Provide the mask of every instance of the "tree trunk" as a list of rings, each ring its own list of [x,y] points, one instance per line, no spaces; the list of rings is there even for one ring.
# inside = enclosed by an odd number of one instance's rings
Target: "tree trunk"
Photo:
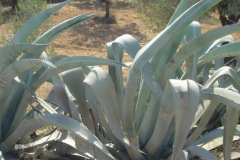
[[[106,19],[108,19],[110,15],[110,0],[105,0],[106,8]]]

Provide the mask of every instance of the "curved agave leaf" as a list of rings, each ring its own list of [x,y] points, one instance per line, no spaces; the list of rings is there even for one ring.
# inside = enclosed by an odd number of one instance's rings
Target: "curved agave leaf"
[[[200,53],[199,55],[201,56],[208,53],[210,50],[216,49],[216,47],[220,44],[224,43],[225,42],[233,43],[235,42],[233,37],[231,36],[233,35],[229,35],[222,37],[216,40],[202,49],[201,48]]]
[[[107,44],[108,56],[112,56],[112,59],[114,56],[114,60],[118,62],[121,62],[122,60],[123,52],[123,48],[129,56],[133,59],[141,47],[136,39],[130,35],[126,34],[118,38],[111,43],[109,43]],[[111,77],[117,82],[113,82],[116,84],[116,88],[117,94],[119,98],[118,101],[119,101],[120,109],[121,120],[122,122],[124,118],[123,115],[123,107],[124,103],[123,96],[123,87],[122,72],[122,68],[118,67],[114,67],[115,69],[114,73],[112,70],[112,72],[116,75],[111,75]],[[111,55],[112,54],[114,55]]]
[[[22,42],[26,41],[27,37],[39,26],[49,17],[60,9],[64,6],[72,1],[73,0],[68,0],[66,1],[61,3],[46,10],[40,13],[33,17],[24,24],[14,36],[11,41],[10,44],[18,43],[22,43]]]
[[[217,80],[220,76],[227,75],[229,78],[232,84],[236,89],[240,90],[240,80],[238,76],[235,72],[231,67],[225,66],[226,67],[222,67],[215,72],[208,80],[204,85],[202,89],[208,88],[212,86]]]
[[[78,16],[77,16],[67,20],[55,26],[46,32],[33,42],[34,43],[40,44],[44,43],[45,44],[46,42],[50,43],[62,33],[75,26],[80,23],[92,18],[96,16],[97,15],[93,15],[83,14]],[[44,49],[35,50],[37,51],[31,53],[27,55],[23,55],[19,58],[21,59],[34,58],[38,58],[46,48],[42,48]]]
[[[162,73],[159,78],[160,84],[164,86],[166,81],[170,78],[177,68],[182,64],[185,59],[194,54],[194,53],[213,41],[219,38],[232,33],[236,32],[240,30],[240,26],[238,24],[234,24],[232,25],[226,26],[210,31],[195,38],[191,40],[184,45],[182,47],[172,58],[164,68]]]
[[[84,66],[103,65],[111,65],[115,66],[119,65],[127,67],[126,66],[126,65],[110,60],[102,58],[86,56],[75,56],[73,57],[68,57],[63,59],[59,61],[54,64],[57,68],[55,69],[50,69],[46,70],[38,80],[31,86],[31,90],[34,91],[35,91],[46,81],[52,77],[52,76],[62,72],[70,69],[77,68]]]
[[[4,95],[5,91],[12,80],[21,73],[25,71],[30,68],[39,66],[40,65],[46,66],[48,67],[55,68],[55,66],[50,63],[46,61],[40,60],[30,59],[26,59],[28,60],[23,60],[17,61],[8,66],[7,68],[0,73],[1,88],[0,89],[0,99],[2,99]]]
[[[5,46],[1,48],[0,49],[0,65],[6,61],[14,57],[16,57],[22,54],[23,53],[28,53],[32,51],[37,49],[41,49],[45,48],[50,44],[12,44]]]
[[[36,73],[32,76],[30,86],[35,82],[37,81],[35,80],[38,80],[41,75],[47,70],[47,67],[41,67],[40,69],[36,71]],[[50,59],[50,62],[54,63],[53,64],[57,62],[58,61],[59,61],[64,58],[69,57],[64,55],[59,55],[57,56],[56,56]]]
[[[171,41],[188,25],[195,19],[199,17],[200,15],[204,13],[209,9],[220,1],[220,0],[213,1],[211,0],[207,0],[205,1],[201,1],[194,5],[189,9],[185,12],[183,14],[164,30],[154,38],[138,52],[134,60],[133,64],[133,68],[143,67],[151,58],[154,55],[164,46],[170,41]]]
[[[45,44],[46,42],[50,43],[57,37],[62,33],[67,30],[82,22],[83,22],[96,16],[96,15],[83,14],[78,16],[77,16],[67,20],[55,26],[46,32],[33,42],[33,43],[38,44]],[[20,57],[20,59],[33,58],[33,57],[38,58],[46,48],[43,48],[31,53],[30,55],[24,55]]]
[[[63,82],[59,81],[60,82],[55,83],[53,87],[50,91],[48,97],[46,98],[46,102],[47,101],[54,104],[55,105],[59,106],[60,108],[69,113],[72,118],[82,123],[82,121],[80,117],[79,113],[74,103],[72,102],[71,97],[71,96],[68,90]]]
[[[83,82],[84,78],[84,74],[81,68],[77,68],[75,69],[74,69],[61,73],[64,83],[66,84],[69,90],[73,95],[76,99],[76,101],[78,105],[78,112],[80,113],[83,120],[84,125],[93,133],[97,132],[94,129],[93,123],[89,113],[88,108],[86,102],[85,94],[85,90]]]
[[[40,44],[44,43],[45,44],[47,42],[51,42],[58,36],[63,32],[73,27],[78,24],[87,20],[95,17],[96,15],[95,13],[94,15],[92,14],[86,13],[72,18],[62,22],[59,24],[55,26],[46,32],[34,41],[34,43]]]
[[[208,151],[200,147],[196,146],[192,146],[188,148],[187,151],[192,154],[195,155],[196,155],[204,159],[209,160],[217,160],[216,157],[215,157]]]
[[[95,67],[88,75],[84,80],[85,85],[87,85],[92,91],[100,103],[106,116],[106,117],[110,124],[109,124],[113,130],[113,131],[116,135],[116,136],[120,138],[124,136],[122,131],[121,128],[119,106],[116,93],[114,89],[113,83],[108,75],[103,69],[99,67]],[[107,89],[106,94],[102,94],[102,91]]]
[[[197,127],[194,131],[188,138],[185,143],[184,147],[185,149],[188,145],[189,146],[199,137],[206,127],[208,123],[208,122],[213,114],[213,113],[218,105],[219,103],[220,102],[211,101],[210,103],[205,110],[198,124],[197,123]],[[203,107],[202,105],[201,107]]]
[[[104,70],[98,67],[95,67],[88,75],[85,79],[84,82],[87,87],[90,88],[94,95],[96,100],[94,101],[98,101],[102,109],[103,113],[103,115],[105,115],[108,127],[105,124],[104,127],[107,131],[107,133],[112,132],[116,136],[114,137],[109,137],[114,141],[116,141],[116,137],[118,139],[124,144],[124,139],[125,137],[122,130],[122,126],[120,122],[120,114],[118,101],[116,93],[114,89],[114,86],[109,76],[104,71]],[[118,146],[120,150],[124,150],[126,148],[118,142]],[[101,93],[105,90],[105,94]]]
[[[191,79],[195,81],[196,81],[197,77],[197,69],[196,64],[197,66],[197,61],[199,54],[199,52],[196,52],[196,53],[190,56],[186,61],[186,68],[187,66],[186,75],[187,79]],[[195,37],[199,36],[201,34],[201,30],[199,22],[193,21],[186,29],[186,40],[188,41],[194,38]]]
[[[40,98],[36,97],[35,96],[32,102],[35,101],[39,103],[42,107],[46,109],[46,111],[52,114],[56,114],[57,113],[50,105]]]
[[[200,91],[201,99],[205,99],[212,100],[223,103],[224,104],[237,108],[239,111],[240,109],[240,105],[239,107],[240,101],[240,94],[236,94],[238,93],[225,89],[216,87],[212,88],[203,89]]]
[[[11,148],[16,142],[20,137],[25,130],[30,127],[37,124],[47,124],[54,125],[66,130],[70,131],[72,134],[81,139],[93,147],[96,152],[96,155],[91,155],[93,156],[97,159],[106,159],[106,160],[110,159],[114,159],[105,147],[83,124],[66,116],[58,114],[47,114],[37,119],[31,119],[26,121],[22,123],[17,128],[4,142],[0,143],[0,150],[5,153],[6,152],[10,150]]]
[[[224,127],[223,145],[223,149],[224,159],[231,159],[231,152],[233,139],[236,128],[238,122],[239,114],[239,110],[233,107],[227,105],[226,112]]]
[[[213,144],[208,144],[215,139],[223,136],[224,129],[225,128],[221,127],[219,128],[218,128],[204,135],[199,138],[194,142],[190,145],[192,146],[196,146],[196,145],[208,150],[210,150],[220,145],[222,145],[223,141],[219,140],[221,141],[217,140],[217,141],[221,143],[217,143],[217,146],[213,141]],[[235,135],[239,136],[240,134],[240,125],[237,125],[235,132]],[[236,138],[239,139],[239,137]]]
[[[29,150],[37,147],[37,146],[46,144],[54,142],[61,142],[66,144],[74,148],[75,148],[74,143],[75,140],[72,134],[65,130],[58,130],[44,137],[39,139],[40,140],[33,141],[23,144],[16,144],[12,150],[16,151]],[[94,157],[90,155],[92,154],[87,153],[90,151],[84,146],[77,150],[76,148],[75,153],[76,155],[76,151],[79,155],[79,156],[87,158],[92,158]],[[68,150],[67,153],[69,153]]]
[[[216,59],[227,57],[235,56],[239,56],[240,55],[240,51],[239,48],[240,42],[235,42],[237,43],[234,43],[226,45],[223,46],[218,48],[211,51],[206,54],[202,55],[204,56],[199,57],[197,66],[199,67],[200,66],[208,62],[210,62]]]
[[[182,150],[182,152],[181,150],[178,156],[178,159],[185,160],[189,160],[189,153],[186,151]]]
[[[175,122],[176,126],[174,142],[174,148],[173,152],[172,159],[177,159],[179,154],[182,149],[189,132],[198,106],[199,100],[199,89],[197,85],[194,81],[188,80],[184,81],[174,80],[169,80],[166,87],[164,94],[163,99],[158,115],[157,123],[156,124],[155,129],[151,138],[148,142],[144,149],[150,156],[154,157],[158,155],[159,151],[161,151],[163,142],[169,126],[171,122],[174,115],[175,115]],[[156,137],[158,137],[159,141],[156,141]],[[171,98],[169,101],[169,96]]]
[[[0,160],[5,160],[3,156],[1,150],[0,153]]]
[[[169,25],[174,22],[177,18],[189,8],[197,2],[199,1],[197,0],[182,0],[175,11],[168,24]]]

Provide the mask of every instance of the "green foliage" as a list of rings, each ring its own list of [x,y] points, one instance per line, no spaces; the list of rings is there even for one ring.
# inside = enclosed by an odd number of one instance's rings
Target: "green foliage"
[[[3,7],[1,3],[0,4],[0,25],[3,21]]]
[[[13,14],[7,21],[7,26],[3,32],[3,34],[6,36],[2,37],[2,41],[1,43],[6,45],[11,40],[13,36],[22,26],[24,24],[32,17],[38,13],[48,8],[47,2],[44,0],[26,0],[22,1],[19,1],[18,4],[20,10],[16,10],[16,14]],[[34,31],[31,35],[26,41],[26,43],[30,43],[32,42],[38,37],[52,27],[52,21],[51,17],[50,17]]]
[[[237,24],[218,28],[201,35],[200,23],[194,21],[218,3],[221,0],[205,0],[192,5],[197,1],[185,0],[184,3],[180,3],[170,20],[167,27],[147,44],[141,47],[137,40],[130,35],[124,35],[106,44],[108,59],[84,56],[69,57],[65,56],[58,56],[50,58],[43,52],[52,41],[61,33],[70,28],[95,16],[95,15],[84,14],[65,21],[47,31],[39,37],[31,44],[24,44],[29,35],[45,20],[70,1],[63,2],[35,16],[22,26],[11,40],[9,45],[0,48],[0,63],[2,67],[0,74],[0,152],[5,153],[22,151],[31,152],[33,148],[47,144],[58,154],[72,154],[89,159],[161,159],[183,160],[198,156],[204,159],[217,159],[208,151],[223,144],[224,159],[230,159],[232,142],[236,135],[240,135],[240,127],[237,123],[240,100],[240,94],[236,91],[240,89],[239,68],[239,58],[240,54],[239,43],[234,41],[233,37],[229,34],[240,31],[240,26]],[[43,137],[34,139],[29,143],[23,143],[24,137],[44,125],[52,125],[60,128]],[[45,101],[34,93],[47,80],[54,85]],[[223,58],[231,55],[237,57],[237,68],[223,67]],[[121,63],[124,51],[134,60],[130,67]],[[123,82],[123,68],[130,68],[126,86]],[[99,67],[89,68],[95,65],[109,65],[109,74]],[[32,105],[32,110],[25,115],[28,104]],[[219,143],[213,142],[217,138],[224,138]],[[180,69],[185,60],[186,66],[184,70]],[[223,45],[226,41],[231,44]],[[32,69],[40,65],[37,70]],[[197,78],[202,80],[197,83]]]
[[[136,11],[145,23],[154,30],[158,31],[164,29],[167,25],[170,19],[174,12],[180,1],[181,0],[149,0],[133,0],[132,3],[132,5]]]

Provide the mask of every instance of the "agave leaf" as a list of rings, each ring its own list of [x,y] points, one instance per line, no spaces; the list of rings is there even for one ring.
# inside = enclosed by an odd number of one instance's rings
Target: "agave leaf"
[[[83,140],[90,145],[96,150],[96,155],[91,155],[98,159],[102,159],[102,158],[107,160],[110,159],[114,159],[105,147],[83,124],[66,116],[58,114],[47,114],[43,116],[38,118],[39,119],[34,119],[28,120],[22,123],[17,128],[4,142],[0,143],[0,150],[4,152],[4,153],[10,150],[11,148],[16,142],[20,137],[25,130],[30,127],[37,124],[48,124],[57,126],[63,129],[67,130],[77,137]]]
[[[175,11],[168,24],[169,25],[174,22],[177,18],[189,8],[197,2],[199,1],[197,0],[182,0]]]
[[[0,77],[2,78],[1,83],[2,89],[1,87],[0,95],[0,99],[2,99],[6,96],[5,95],[5,92],[11,81],[19,74],[25,71],[30,68],[40,66],[38,65],[42,65],[50,67],[55,67],[50,63],[45,61],[28,59],[29,60],[23,60],[17,61],[6,67],[6,69],[1,72]],[[2,128],[10,127],[9,126],[11,122],[13,120],[9,118],[6,119],[6,116],[10,116],[11,117],[15,115],[15,108],[11,107],[12,108],[7,109],[8,105],[2,105],[1,109],[0,107],[1,115],[1,123],[3,127],[3,119],[5,120],[4,125],[5,127]],[[12,101],[14,103],[16,103],[16,101]],[[13,104],[9,106],[14,106]],[[2,100],[2,102],[3,103],[4,101]],[[16,94],[16,92],[13,93]],[[32,95],[30,94],[29,94],[27,95]],[[7,102],[11,102],[11,101],[9,101]],[[10,96],[9,98],[11,98]],[[11,115],[8,115],[9,114]]]
[[[218,146],[219,146],[219,144],[215,145],[213,141],[213,144],[209,144],[212,140],[223,136],[224,128],[222,127],[220,127],[202,136],[192,143],[190,146],[200,146],[205,149],[210,150]],[[240,125],[237,125],[235,132],[235,135],[238,136],[240,135]],[[222,143],[220,145],[224,142],[222,141],[217,140]],[[210,147],[213,145],[215,147]],[[239,139],[239,137],[235,137],[237,138]],[[237,140],[235,138],[233,139]]]
[[[63,32],[73,27],[78,24],[87,20],[95,17],[96,15],[97,14],[92,15],[87,13],[72,18],[62,22],[52,28],[46,32],[34,41],[34,43],[41,44],[43,43],[44,44],[47,42],[51,42],[58,36]]]
[[[114,58],[115,61],[120,62],[122,61],[123,52],[123,48],[129,56],[133,59],[141,47],[136,39],[130,35],[126,34],[122,36],[113,41],[111,44],[107,44],[107,46],[111,47],[111,52],[108,48],[109,51],[108,54],[113,54]],[[118,101],[119,101],[121,117],[121,121],[123,121],[124,117],[123,116],[123,107],[124,103],[123,96],[123,86],[122,73],[122,69],[119,67],[115,67],[115,77],[117,86],[116,87],[117,94],[119,98]],[[111,77],[113,77],[112,75]]]
[[[230,106],[227,106],[226,110],[226,114],[224,126],[224,132],[223,143],[223,147],[224,159],[231,159],[231,152],[233,139],[237,124],[238,124],[239,113],[238,109],[235,108]]]
[[[39,66],[40,65],[46,66],[48,67],[55,68],[55,66],[50,63],[46,61],[31,59],[27,59],[29,60],[23,60],[17,61],[7,67],[0,73],[1,81],[0,99],[2,99],[4,93],[7,88],[7,87],[10,83],[16,76],[30,68]]]
[[[50,105],[40,98],[38,97],[34,97],[32,102],[36,101],[37,102],[44,108],[46,109],[46,111],[52,114],[58,113],[50,106]]]
[[[239,111],[240,109],[240,105],[239,107],[240,99],[240,94],[235,94],[237,93],[226,89],[215,87],[213,88],[202,89],[200,92],[201,98],[204,99],[212,100],[223,103],[224,104],[237,108]]]
[[[171,80],[167,83],[163,98],[163,101],[160,108],[156,125],[153,134],[151,138],[148,142],[144,149],[147,153],[153,157],[157,156],[162,147],[163,142],[174,113],[175,115],[175,120],[176,126],[174,142],[174,146],[173,155],[172,159],[177,159],[178,156],[185,142],[185,138],[186,138],[190,130],[193,119],[198,106],[199,93],[199,89],[197,85],[194,81],[189,80],[183,81]],[[159,141],[156,141],[156,137],[158,137]],[[172,100],[172,105],[171,103],[168,102]],[[169,96],[171,98],[169,101]]]
[[[38,38],[32,43],[37,44],[46,44],[46,42],[50,43],[57,37],[62,33],[67,30],[82,22],[83,22],[96,16],[96,15],[95,15],[84,14],[77,16],[67,20],[55,26],[46,32]],[[30,57],[33,58],[33,57],[38,58],[46,48],[42,48],[44,49],[35,50],[37,51],[33,52],[29,55],[24,55],[19,59],[25,59]]]
[[[147,103],[148,97],[145,95],[149,95],[149,91],[150,93],[148,86],[143,82],[145,81],[141,81],[139,93],[136,105],[134,120],[134,128],[136,133],[140,132],[139,131],[140,126],[142,122],[144,114],[145,114],[145,109],[147,105]]]
[[[42,145],[47,144],[52,142],[56,142],[56,141],[64,143],[70,146],[75,148],[74,144],[75,142],[75,138],[74,140],[73,134],[72,134],[65,130],[57,130],[44,137],[37,140],[33,141],[23,144],[16,144],[12,150],[16,150],[17,151],[33,149],[40,145]],[[94,158],[87,152],[91,152],[91,150],[85,150],[88,149],[84,146],[78,149],[78,155],[79,153],[81,154],[87,158]]]
[[[194,119],[195,113],[196,113],[199,102],[200,95],[199,94],[199,89],[197,85],[194,81],[188,80],[187,80],[184,85],[184,81],[182,81],[182,85],[181,83],[180,85],[178,81],[174,81],[172,80],[171,82],[174,87],[173,89],[175,93],[173,95],[174,102],[175,108],[175,120],[176,126],[174,142],[173,159],[177,159],[179,152],[181,151],[189,132],[192,124],[192,122]]]
[[[97,101],[98,101],[102,109],[98,111],[102,111],[104,115],[105,114],[107,122],[110,128],[109,127],[110,130],[106,132],[113,132],[115,136],[114,140],[116,136],[122,143],[124,138],[125,137],[122,130],[122,126],[120,122],[120,117],[119,106],[116,93],[114,89],[114,86],[110,78],[104,70],[98,67],[95,67],[88,75],[85,79],[84,81],[85,85],[89,87],[95,96],[96,100]],[[117,147],[122,147],[118,149],[125,149],[125,147],[121,146],[121,145]],[[103,92],[105,89],[105,94],[102,94],[102,90]],[[104,125],[105,129],[107,129],[105,125]],[[109,137],[112,138],[114,138],[113,137]]]
[[[189,25],[192,21],[200,16],[221,0],[217,0],[213,1],[211,0],[207,0],[205,1],[201,1],[194,5],[185,12],[180,16],[175,21],[159,34],[154,38],[138,52],[134,60],[133,64],[133,68],[140,67],[144,66],[151,58],[154,55],[164,46],[168,43],[172,41],[185,27]]]
[[[197,127],[194,131],[188,138],[185,143],[184,148],[185,148],[190,145],[199,137],[206,127],[212,115],[219,103],[220,102],[211,101],[210,103],[205,110],[198,124],[197,123]]]
[[[32,76],[30,86],[35,82],[37,81],[35,80],[38,80],[41,75],[47,70],[47,67],[41,67],[41,68],[37,70],[35,74]],[[59,61],[64,58],[69,57],[64,55],[59,55],[57,56],[56,56],[50,59],[50,62],[54,63],[53,64],[57,62],[58,61]]]
[[[97,65],[120,65],[125,66],[124,64],[118,63],[114,61],[101,58],[86,56],[76,56],[74,57],[68,57],[63,59],[59,61],[54,64],[57,68],[55,69],[50,69],[46,70],[38,80],[31,86],[31,90],[34,91],[35,91],[46,81],[52,77],[52,76],[67,70],[80,67],[90,65],[88,66]]]
[[[147,160],[142,154],[140,151],[137,151],[131,147],[127,145],[127,147],[126,145],[127,151],[128,153],[131,158],[131,159],[142,160]],[[134,145],[135,146],[137,147],[135,148],[140,148],[139,144],[139,140],[137,136],[132,137],[127,135],[126,136],[130,143]]]
[[[14,36],[11,41],[10,44],[19,43],[25,42],[28,36],[39,26],[49,17],[60,9],[64,6],[72,1],[73,0],[68,0],[66,1],[61,3],[46,10],[36,15],[26,22],[19,30]]]
[[[129,73],[126,85],[124,98],[123,115],[124,118],[122,118],[123,120],[123,131],[129,136],[133,137],[135,136],[133,122],[134,124],[134,119],[135,101],[135,97],[137,89],[138,89],[141,77],[141,71],[137,68],[131,68],[130,72]]]
[[[204,159],[211,160],[217,160],[216,157],[215,157],[208,151],[200,147],[196,146],[192,146],[188,148],[187,147],[187,151],[191,154],[196,155]]]
[[[207,63],[204,68],[203,73],[203,81],[202,79],[203,83],[204,84],[205,84],[209,78],[209,72],[213,67],[214,69],[214,65],[212,63],[211,61],[211,63]]]
[[[171,122],[174,115],[174,110],[173,101],[169,100],[169,97],[173,97],[173,94],[171,88],[171,84],[169,81],[166,85],[166,87],[163,95],[162,102],[160,108],[158,112],[158,115],[155,127],[150,139],[149,140],[143,150],[148,154],[152,156],[152,157],[157,155],[162,149],[161,147],[163,142],[169,126]],[[158,141],[153,141],[154,137],[156,137],[158,134]],[[140,141],[144,146],[145,141],[142,141],[146,139],[140,139]]]
[[[240,30],[240,26],[236,24],[234,24],[232,25],[226,26],[210,31],[195,38],[191,40],[181,47],[179,51],[177,52],[176,53],[164,68],[162,73],[159,78],[160,83],[161,85],[165,85],[165,83],[172,75],[178,67],[182,64],[185,59],[192,55],[205,46],[210,43],[219,38],[232,33],[236,32]]]
[[[114,137],[115,137],[112,131],[107,123],[105,116],[103,113],[103,112],[99,103],[100,102],[97,102],[95,97],[90,88],[86,86],[85,89],[86,98],[88,101],[89,106],[90,104],[91,109],[89,109],[89,112],[93,121],[95,129],[95,134],[100,140],[103,144],[107,145],[109,142],[104,133],[102,133],[102,128],[100,131],[100,127],[105,127],[104,128],[104,132],[105,130],[110,138],[112,137],[113,141],[116,142],[115,145],[116,145],[120,144],[117,142],[118,140],[115,141]]]
[[[236,89],[240,90],[240,80],[238,76],[233,69],[227,66],[223,67],[222,67],[215,72],[214,73],[211,77],[204,85],[202,89],[208,88],[215,83],[215,82],[220,76],[227,75],[231,81],[231,82]]]
[[[197,66],[200,66],[208,62],[210,62],[216,59],[227,57],[235,56],[239,56],[240,54],[240,52],[239,48],[240,42],[235,42],[237,43],[234,43],[226,45],[223,46],[218,48],[211,51],[206,54],[202,55],[204,56],[199,57]]]
[[[1,150],[0,153],[0,160],[5,160],[3,156]]]
[[[81,68],[77,68],[75,69],[74,69],[61,73],[64,83],[66,84],[69,90],[73,95],[76,99],[78,106],[78,112],[80,113],[83,120],[84,125],[93,133],[95,133],[95,132],[92,120],[89,113],[88,108],[86,103],[85,90],[83,82],[84,78],[84,74]]]
[[[220,44],[224,43],[225,42],[233,43],[235,42],[233,37],[231,36],[233,35],[228,35],[223,37],[222,37],[216,40],[200,50],[200,52],[199,56],[201,56],[208,53],[210,50],[216,49],[216,47]]]
[[[41,49],[45,48],[50,44],[10,44],[1,48],[0,49],[0,65],[6,61],[23,53],[28,53],[32,51],[37,49]]]
[[[101,124],[103,128],[103,132],[104,132],[105,131],[107,135],[106,135],[103,133],[104,134],[103,136],[106,140],[107,139],[106,137],[108,136],[110,140],[109,139],[107,143],[109,143],[109,141],[113,141],[113,142],[116,146],[117,147],[122,151],[126,150],[125,149],[125,146],[124,148],[122,137],[116,137],[114,132],[113,131],[111,127],[110,129],[110,124],[107,118],[106,119],[106,114],[104,112],[103,108],[98,100],[94,97],[95,98],[94,102],[96,106],[97,111],[97,115],[98,114],[100,115],[98,116],[100,120],[99,122],[102,122],[99,124]],[[86,88],[88,88],[87,86]]]
[[[196,64],[197,66],[197,61],[199,54],[197,51],[196,53],[190,56],[186,61],[187,71],[185,72],[187,72],[186,76],[189,77],[186,79],[191,79],[196,81],[197,77],[197,69]],[[199,22],[193,21],[186,29],[186,41],[188,41],[201,34],[201,30]]]

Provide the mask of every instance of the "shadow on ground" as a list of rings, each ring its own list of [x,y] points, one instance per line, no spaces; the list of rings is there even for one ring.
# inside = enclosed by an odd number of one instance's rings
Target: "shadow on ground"
[[[138,28],[138,24],[134,22],[127,22],[125,23],[121,22],[121,26],[117,24],[121,21],[125,21],[124,16],[119,15],[122,13],[121,10],[128,9],[128,3],[124,2],[117,2],[113,4],[112,3],[113,16],[116,16],[116,24],[106,24],[106,21],[104,16],[105,12],[103,12],[91,20],[87,21],[83,26],[81,25],[77,25],[79,26],[73,28],[70,34],[70,36],[75,37],[73,36],[79,35],[79,36],[70,42],[73,44],[80,45],[78,46],[84,45],[88,48],[98,48],[103,46],[101,45],[110,42],[121,36],[125,34],[129,34],[131,35],[141,42],[141,40],[145,40],[147,38],[146,35],[141,33]],[[104,11],[105,7],[103,3],[99,2],[83,2],[81,3],[76,3],[71,4],[72,6],[80,8],[82,10],[93,10]]]

